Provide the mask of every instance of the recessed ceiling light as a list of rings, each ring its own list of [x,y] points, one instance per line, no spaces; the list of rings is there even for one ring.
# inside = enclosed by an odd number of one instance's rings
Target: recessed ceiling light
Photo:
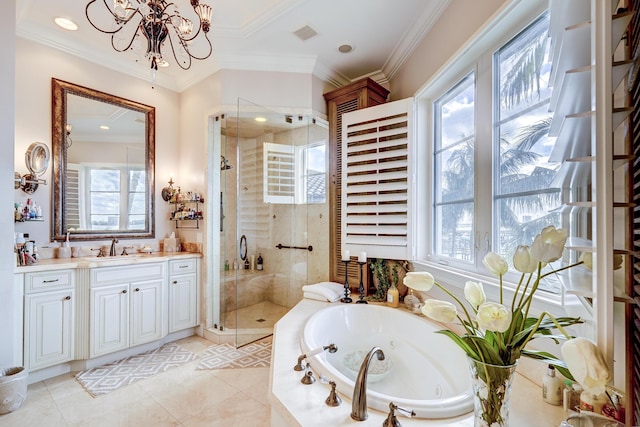
[[[109,126],[105,125],[101,125],[98,127],[102,130],[109,130],[110,128]]]
[[[76,31],[78,28],[77,24],[74,23],[71,19],[62,17],[56,17],[54,20],[57,25],[64,29],[71,31]]]
[[[339,52],[344,53],[350,53],[354,49],[353,45],[352,45],[348,43],[344,43],[337,47]]]
[[[255,121],[260,122],[266,122],[267,120],[266,118],[262,117],[257,117],[256,116]]]

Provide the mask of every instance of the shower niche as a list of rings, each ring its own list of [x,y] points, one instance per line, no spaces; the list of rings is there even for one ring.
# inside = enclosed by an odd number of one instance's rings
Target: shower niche
[[[210,131],[213,135],[209,165],[220,164],[210,169],[209,183],[214,187],[209,194],[219,197],[220,210],[213,215],[211,244],[218,252],[211,251],[210,291],[208,324],[218,332],[232,337],[238,347],[272,334],[274,324],[302,298],[302,285],[328,279],[328,252],[327,155],[328,128],[325,121],[309,116],[273,111],[240,98],[237,111],[212,117]],[[305,249],[312,246],[313,252]]]

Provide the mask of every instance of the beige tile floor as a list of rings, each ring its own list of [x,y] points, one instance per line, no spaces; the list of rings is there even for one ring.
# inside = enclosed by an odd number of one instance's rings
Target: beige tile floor
[[[224,369],[218,370],[196,370],[198,359],[192,362],[95,398],[91,397],[74,378],[71,373],[29,385],[26,402],[16,411],[0,416],[0,427],[28,427],[89,426],[94,427],[145,426],[182,426],[189,427],[204,426],[247,427],[270,426],[270,408],[267,398],[268,394],[269,368]],[[200,337],[190,337],[176,342],[194,353],[199,355],[212,343]]]

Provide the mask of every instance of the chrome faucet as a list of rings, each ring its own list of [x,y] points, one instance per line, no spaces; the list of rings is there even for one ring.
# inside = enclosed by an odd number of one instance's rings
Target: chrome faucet
[[[109,256],[116,256],[116,244],[118,243],[118,239],[114,238],[115,239],[112,239]]]
[[[376,346],[372,348],[362,362],[358,375],[355,382],[352,403],[352,407],[351,418],[357,421],[362,421],[366,420],[368,416],[367,407],[366,390],[367,392],[367,376],[370,363],[375,354],[379,360],[384,360],[385,358],[382,348]]]

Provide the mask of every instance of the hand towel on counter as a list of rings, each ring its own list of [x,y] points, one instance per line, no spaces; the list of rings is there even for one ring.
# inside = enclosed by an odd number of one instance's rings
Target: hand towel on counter
[[[344,286],[341,284],[333,282],[322,282],[310,285],[306,285],[302,287],[304,297],[306,298],[324,301],[335,302],[341,299],[344,294]]]

